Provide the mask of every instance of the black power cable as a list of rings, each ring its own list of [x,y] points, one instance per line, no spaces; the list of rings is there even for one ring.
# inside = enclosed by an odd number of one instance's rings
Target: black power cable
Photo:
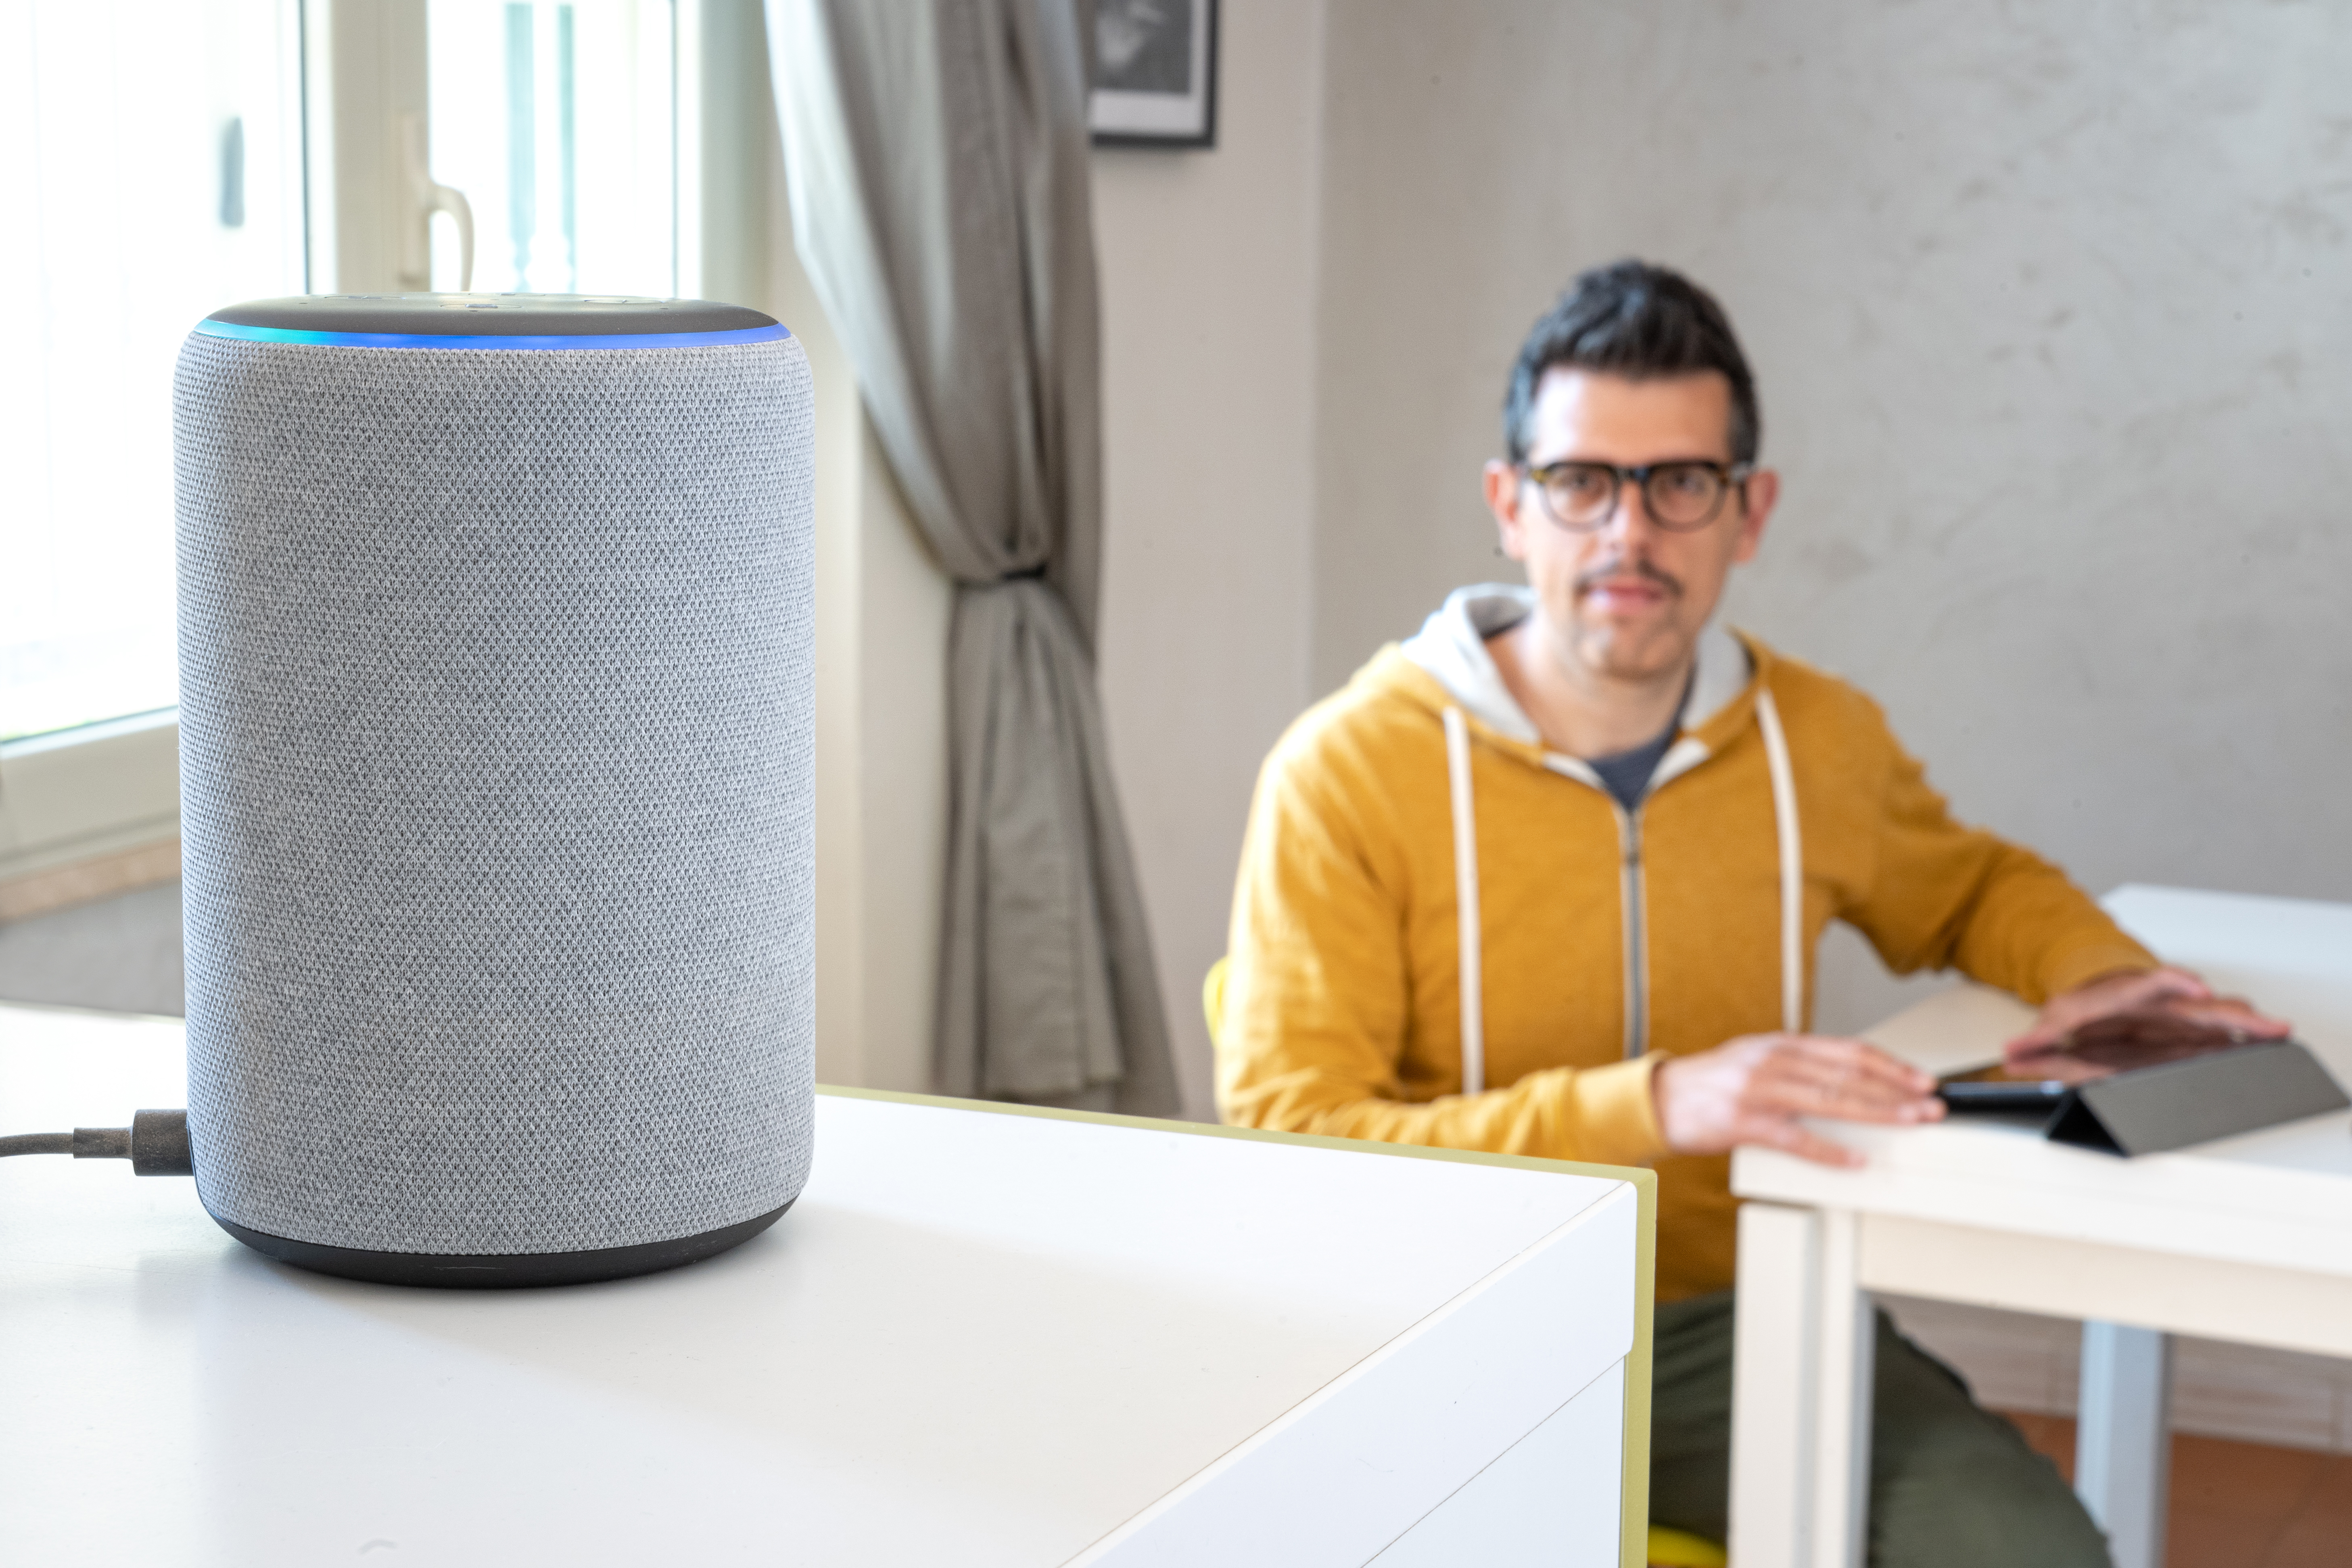
[[[71,1153],[74,1148],[74,1135],[70,1133],[26,1134],[0,1137],[0,1156],[23,1154]]]
[[[0,1137],[0,1156],[40,1154],[69,1154],[78,1159],[128,1159],[138,1175],[191,1175],[193,1171],[185,1110],[138,1110],[130,1128],[79,1128],[68,1133],[26,1134]]]

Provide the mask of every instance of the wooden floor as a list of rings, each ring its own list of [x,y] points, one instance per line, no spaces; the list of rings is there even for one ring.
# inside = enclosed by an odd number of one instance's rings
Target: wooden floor
[[[2166,1568],[2352,1568],[2352,1457],[2177,1434],[2174,1439]],[[2012,1413],[2011,1416],[2037,1450],[2050,1456],[2072,1479],[2075,1424],[2063,1416]]]

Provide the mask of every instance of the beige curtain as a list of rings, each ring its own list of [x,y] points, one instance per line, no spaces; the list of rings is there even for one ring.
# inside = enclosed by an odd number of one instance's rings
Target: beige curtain
[[[767,0],[768,27],[798,252],[858,372],[867,408],[912,513],[956,584],[950,673],[951,801],[935,1063],[941,1091],[1171,1115],[1178,1108],[1164,1019],[1136,879],[1108,772],[1092,668],[1100,505],[1097,322],[1084,107],[1091,0]]]

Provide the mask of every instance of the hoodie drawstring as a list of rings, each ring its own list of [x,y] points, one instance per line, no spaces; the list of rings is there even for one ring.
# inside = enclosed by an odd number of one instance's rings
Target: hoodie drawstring
[[[1466,722],[1460,709],[1449,705],[1442,714],[1446,740],[1454,833],[1459,938],[1459,977],[1463,1079],[1465,1093],[1481,1093],[1484,1084],[1481,912],[1479,899],[1471,764]]]
[[[1485,1089],[1483,1017],[1483,953],[1470,746],[1466,721],[1460,709],[1450,705],[1442,712],[1446,744],[1457,893],[1463,1094],[1477,1094]],[[1779,862],[1782,1028],[1789,1033],[1801,1032],[1803,1014],[1802,906],[1802,850],[1793,773],[1783,728],[1769,688],[1759,687],[1757,708],[1773,797]]]
[[[1780,860],[1783,1031],[1792,1034],[1801,1032],[1803,1014],[1802,896],[1803,889],[1801,840],[1792,769],[1783,729],[1769,689],[1759,686],[1757,709],[1772,789]]]

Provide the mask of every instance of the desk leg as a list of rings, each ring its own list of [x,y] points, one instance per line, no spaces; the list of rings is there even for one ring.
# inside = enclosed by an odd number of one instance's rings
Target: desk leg
[[[1857,1568],[1864,1553],[1874,1335],[1872,1301],[1857,1286],[1856,1216],[1751,1202],[1740,1207],[1735,1356],[1729,1555],[1742,1568]]]
[[[1815,1561],[1822,1568],[1861,1568],[1865,1553],[1875,1341],[1874,1300],[1858,1285],[1859,1223],[1853,1212],[1831,1210],[1820,1214],[1821,1238],[1816,1286],[1820,1323],[1815,1374],[1817,1423],[1813,1481]]]
[[[2084,1325],[2078,1415],[2076,1489],[2092,1517],[2108,1535],[2115,1568],[2161,1568],[2164,1557],[2169,1449],[2168,1408],[2171,1356],[2169,1336],[2161,1331],[2088,1321]]]

